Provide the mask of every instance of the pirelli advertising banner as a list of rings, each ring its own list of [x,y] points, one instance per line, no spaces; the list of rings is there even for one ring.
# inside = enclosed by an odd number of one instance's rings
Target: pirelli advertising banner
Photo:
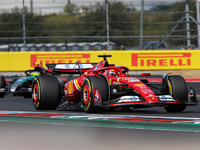
[[[34,68],[36,62],[40,62],[43,67],[46,68],[45,64],[54,63],[74,63],[78,61],[80,63],[97,63],[104,59],[97,56],[105,54],[108,55],[112,55],[112,57],[107,58],[108,62],[117,66],[125,66],[132,70],[163,70],[186,69],[200,69],[200,50],[171,50],[159,51],[155,50],[153,51],[87,51],[55,52],[0,52],[0,71],[23,71]]]

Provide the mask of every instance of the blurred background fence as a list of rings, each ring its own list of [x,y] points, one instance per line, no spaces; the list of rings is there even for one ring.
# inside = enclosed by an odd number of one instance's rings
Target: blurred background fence
[[[80,50],[114,50],[159,49],[199,49],[198,42],[198,12],[199,14],[198,0],[0,0],[0,51],[50,51],[59,50],[63,51]]]

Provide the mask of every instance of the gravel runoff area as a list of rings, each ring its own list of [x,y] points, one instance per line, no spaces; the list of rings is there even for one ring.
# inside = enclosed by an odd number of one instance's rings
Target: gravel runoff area
[[[163,75],[167,73],[172,72],[173,75],[181,75],[185,78],[200,78],[200,70],[166,70],[152,71],[148,70],[146,71],[129,71],[129,74],[132,75],[140,75],[142,73],[151,73],[151,75],[155,75],[153,76],[160,75],[158,76]],[[11,76],[15,74],[18,76],[25,76],[25,73],[23,72],[0,72],[0,74],[3,74],[5,76]]]

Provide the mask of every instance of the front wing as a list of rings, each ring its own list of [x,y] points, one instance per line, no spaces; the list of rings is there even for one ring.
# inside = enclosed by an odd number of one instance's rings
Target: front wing
[[[146,102],[144,98],[140,96],[122,96],[118,98],[105,102],[102,103],[102,106],[105,107],[111,107],[128,106],[138,106],[145,107],[143,106],[150,107],[157,106],[161,106],[163,107],[170,104],[171,105],[187,105],[194,106],[198,104],[198,103],[195,92],[193,88],[190,88],[190,96],[187,101],[180,101],[182,100],[175,99],[170,95],[161,95],[155,96],[158,98],[159,102],[153,103]],[[99,102],[98,104],[95,106],[99,106]],[[95,102],[94,103],[95,105]]]

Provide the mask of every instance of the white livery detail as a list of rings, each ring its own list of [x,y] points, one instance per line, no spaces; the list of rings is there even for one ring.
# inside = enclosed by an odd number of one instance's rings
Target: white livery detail
[[[4,92],[5,90],[5,88],[0,88],[0,92]]]
[[[175,101],[171,95],[161,95],[163,96],[158,96],[159,100],[162,101]]]
[[[89,69],[93,67],[93,65],[91,64],[56,64],[55,69],[62,69],[66,70],[71,69],[79,69],[79,65],[81,69]]]
[[[125,102],[136,102],[141,101],[138,96],[122,96],[118,102],[118,103]]]

